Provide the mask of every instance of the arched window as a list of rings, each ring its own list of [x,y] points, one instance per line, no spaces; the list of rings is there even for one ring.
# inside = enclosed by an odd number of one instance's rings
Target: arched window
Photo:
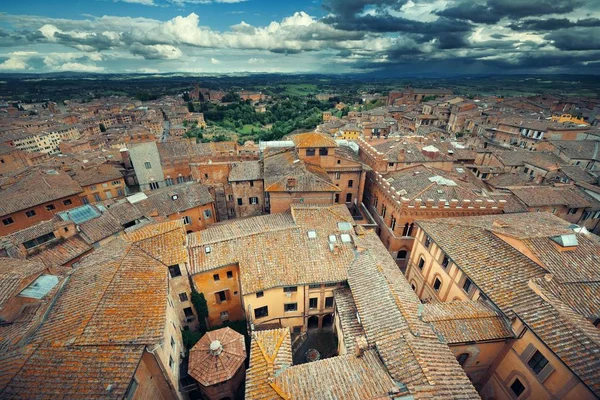
[[[391,219],[390,229],[393,231],[395,230],[396,222],[396,220],[394,216],[392,216]]]
[[[414,223],[411,223],[410,225],[406,236],[412,236],[413,229],[414,227]]]
[[[400,260],[405,260],[407,255],[407,251],[405,250],[399,250],[397,254],[397,259]]]
[[[461,366],[463,366],[467,360],[469,356],[469,353],[463,353],[457,356],[457,360]]]
[[[402,236],[408,236],[409,229],[409,225],[410,224],[406,223],[403,230]]]
[[[442,283],[441,281],[437,276],[434,280],[433,289],[438,293],[441,288]]]

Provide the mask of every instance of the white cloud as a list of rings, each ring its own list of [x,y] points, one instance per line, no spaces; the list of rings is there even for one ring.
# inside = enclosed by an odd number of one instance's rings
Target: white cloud
[[[219,60],[215,58],[211,58],[210,60],[213,65],[219,64],[222,62],[220,61]]]
[[[156,5],[153,0],[119,0],[121,1],[127,3],[131,3],[144,5],[149,6],[156,6]],[[114,0],[117,1],[119,1],[118,0]]]
[[[254,58],[250,58],[248,61],[249,64],[264,64],[266,62],[265,60],[261,58],[257,58],[253,57]]]
[[[137,72],[141,73],[145,73],[149,74],[154,73],[159,73],[159,70],[150,68],[142,68],[137,71]]]
[[[4,62],[0,63],[0,70],[10,70],[19,71],[32,69],[27,62],[29,59],[39,54],[34,51],[16,51],[7,54],[8,58]]]
[[[56,71],[62,71],[85,72],[102,72],[106,69],[104,67],[100,67],[92,64],[84,64],[77,62],[68,62],[57,66],[53,68]]]

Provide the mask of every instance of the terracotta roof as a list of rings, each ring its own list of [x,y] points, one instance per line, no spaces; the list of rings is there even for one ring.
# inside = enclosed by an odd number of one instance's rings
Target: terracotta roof
[[[287,149],[264,157],[264,170],[265,192],[281,191],[288,192],[336,192],[341,190],[332,183],[332,182],[326,171],[317,166],[307,164],[299,159],[294,149]],[[287,181],[291,178],[296,179],[295,186],[289,186]]]
[[[258,180],[263,179],[262,168],[262,163],[259,161],[245,161],[241,162],[233,163],[231,169],[228,179],[230,182]]]
[[[108,213],[112,215],[116,219],[119,224],[124,225],[130,222],[134,221],[143,217],[143,213],[133,204],[129,203],[128,201],[124,201],[124,202],[111,205],[108,208]]]
[[[430,326],[419,319],[420,301],[375,233],[370,232],[359,239],[359,243],[370,250],[361,253],[349,268],[348,281],[369,344],[374,345],[393,379],[407,387],[414,399],[427,398],[479,398],[475,389],[456,360],[454,355],[446,344],[441,342]]]
[[[348,233],[351,239],[355,237],[353,228],[348,231],[340,231],[337,222],[353,222],[348,210],[344,205],[323,207],[292,207],[295,224],[291,226],[284,217],[265,216],[255,217],[238,223],[209,228],[203,231],[190,234],[188,247],[191,273],[196,274],[224,266],[235,264],[239,264],[242,295],[281,286],[345,281],[347,274],[347,268],[354,256],[354,247],[352,243],[341,243],[340,233]],[[336,235],[336,249],[330,250],[328,236]],[[315,230],[316,238],[308,238],[308,230]],[[278,220],[280,224],[271,228],[267,222]],[[244,226],[251,226],[250,230],[244,235]]]
[[[529,207],[534,207],[560,205],[572,208],[588,207],[594,204],[577,188],[562,186],[558,187],[540,186],[535,186],[531,187],[516,187],[510,188],[510,191]]]
[[[17,231],[5,236],[5,239],[9,240],[12,244],[18,245],[54,231],[73,223],[70,221],[64,221],[56,215],[52,220],[44,221],[24,229]]]
[[[154,224],[146,225],[125,235],[125,240],[133,243],[149,255],[168,266],[186,263],[188,262],[188,254],[185,247],[186,241],[186,234],[184,222],[180,220],[172,221]]]
[[[16,182],[0,191],[0,215],[6,215],[52,201],[74,195],[83,191],[78,183],[71,179],[68,175],[61,171],[53,171],[52,173],[42,172],[36,169],[30,169],[20,176],[15,177]]]
[[[352,296],[352,292],[348,288],[334,290],[334,297],[337,314],[339,318],[344,341],[344,345],[347,353],[353,353],[357,343],[357,339],[365,337],[364,330],[359,321],[357,315],[357,309]]]
[[[559,154],[564,154],[568,157],[573,159],[592,160],[596,160],[600,161],[600,142],[591,140],[567,140],[563,141],[551,141],[550,143],[554,145],[559,152]]]
[[[133,346],[121,345],[104,345],[100,346],[77,346],[69,347],[41,346],[36,348],[26,357],[17,353],[20,362],[24,361],[5,387],[0,387],[0,396],[4,399],[23,399],[25,393],[27,398],[40,399],[119,399],[123,398],[144,350],[144,346],[140,345]]]
[[[530,186],[532,184],[527,175],[523,174],[509,173],[502,173],[486,180],[487,184],[492,187],[502,189],[506,188],[522,186],[526,185]]]
[[[63,241],[60,241],[43,249],[43,250],[29,258],[32,261],[38,261],[48,267],[52,267],[61,266],[78,257],[92,250],[92,247],[81,238],[77,236],[74,236]]]
[[[87,345],[126,344],[155,344],[161,341],[166,318],[167,288],[167,268],[135,246],[130,246],[120,240],[115,240],[82,259],[78,268],[74,270],[42,326],[33,337],[33,342],[43,343]],[[145,307],[139,307],[138,302],[130,302],[131,298],[143,299]],[[120,318],[113,318],[118,314]]]
[[[544,298],[538,297],[528,304],[515,310],[517,316],[523,320],[524,324],[534,332],[584,383],[596,396],[600,396],[600,331],[592,323],[547,292],[544,292]]]
[[[295,366],[285,369],[274,379],[273,385],[281,390],[285,395],[287,399],[310,400],[318,398],[323,400],[350,399],[360,400],[377,398],[384,399],[392,398],[389,393],[400,390],[390,376],[378,356],[376,350],[367,350],[359,357],[349,354]]]
[[[43,272],[46,268],[41,262],[12,258],[0,257],[0,265],[2,266],[0,269],[0,308],[7,300],[14,295],[17,290],[24,284],[22,283],[29,280]]]
[[[240,368],[244,362],[247,356],[245,347],[244,336],[230,328],[228,327],[212,331],[207,332],[194,346],[190,351],[189,355],[188,374],[204,386],[211,386],[225,381],[232,378]],[[212,348],[213,343],[215,343],[215,349]]]
[[[199,183],[187,183],[185,184],[171,186],[156,190],[147,193],[147,199],[135,203],[137,209],[145,215],[150,217],[154,212],[161,216],[168,216],[210,203],[214,201],[207,187]],[[174,201],[173,197],[174,195],[178,196]]]
[[[250,356],[249,367],[246,373],[245,396],[245,400],[272,400],[282,398],[271,383],[272,379],[284,369],[292,365],[291,335],[288,328],[253,332]]]
[[[454,301],[452,302],[445,302],[429,303],[424,305],[423,316],[423,321],[430,323],[437,334],[443,337],[447,343],[463,343],[475,341],[501,340],[514,337],[513,333],[509,327],[509,323],[501,313],[493,310],[481,301]]]
[[[536,291],[540,291],[549,293],[578,313],[590,320],[594,320],[600,317],[600,281],[584,282],[573,282],[563,283],[549,275],[542,278],[535,279],[531,281],[530,286]]]
[[[89,244],[93,244],[101,240],[124,230],[123,226],[109,213],[106,212],[98,217],[85,222],[79,225],[79,229],[84,240]]]
[[[88,168],[74,169],[73,179],[79,183],[82,187],[116,180],[123,179],[123,174],[115,166],[108,164],[100,164],[100,165],[89,167]]]
[[[448,202],[453,199],[474,201],[478,199],[485,201],[494,199],[484,196],[481,189],[476,185],[468,180],[468,175],[448,172],[423,165],[416,165],[383,175],[383,179],[389,182],[394,191],[404,193],[400,196],[412,200],[421,199],[424,204],[427,199],[433,199],[436,206],[439,200],[443,199]]]
[[[290,138],[294,143],[297,148],[309,148],[332,147],[338,147],[336,142],[330,135],[312,132],[302,133],[291,136]]]
[[[513,316],[513,311],[517,306],[531,301],[535,294],[527,287],[530,279],[543,276],[547,271],[493,233],[497,232],[521,239],[541,235],[569,232],[566,228],[567,222],[546,213],[516,213],[491,216],[438,219],[416,222],[455,264],[466,274],[481,291],[509,317]],[[557,220],[562,221],[556,230]],[[549,229],[544,228],[549,225]]]

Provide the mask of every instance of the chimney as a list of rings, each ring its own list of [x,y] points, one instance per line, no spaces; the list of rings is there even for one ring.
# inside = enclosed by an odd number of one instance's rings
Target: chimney
[[[287,185],[288,189],[293,188],[297,186],[297,182],[296,178],[288,178],[287,181]]]
[[[223,347],[220,341],[219,340],[215,340],[210,343],[209,352],[211,355],[216,356],[220,355],[222,353],[223,349]]]

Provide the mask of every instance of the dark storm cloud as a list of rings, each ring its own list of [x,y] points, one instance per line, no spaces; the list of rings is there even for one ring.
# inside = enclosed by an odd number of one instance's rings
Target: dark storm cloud
[[[439,34],[451,32],[466,32],[471,31],[472,25],[468,22],[445,18],[441,18],[434,22],[424,22],[393,16],[384,11],[375,15],[353,16],[346,17],[336,16],[331,16],[324,19],[324,22],[331,24],[339,29],[354,31],[367,31],[380,33],[395,32],[420,33],[427,34]]]
[[[101,50],[106,50],[119,45],[120,44],[119,40],[113,39],[102,33],[92,33],[82,37],[75,36],[68,33],[55,32],[54,36],[60,44],[73,47],[79,48],[82,46],[92,49],[96,51]]]
[[[472,0],[462,0],[456,4],[446,9],[437,12],[438,15],[453,18],[471,21],[477,23],[494,24],[504,17],[513,18],[521,18],[525,17],[546,15],[556,13],[565,13],[570,12],[580,7],[585,4],[585,0],[490,0],[486,2],[475,2]]]
[[[564,18],[560,19],[556,18],[550,18],[548,19],[526,19],[510,24],[508,27],[516,31],[550,31],[574,27],[596,27],[600,26],[600,18],[587,18],[574,21]]]
[[[366,8],[380,8],[386,6],[390,6],[396,9],[398,9],[408,1],[405,0],[323,0],[323,7],[330,12],[338,15],[351,16],[361,12]]]
[[[552,41],[556,48],[569,51],[574,50],[600,50],[600,27],[590,28],[578,28],[564,29],[558,30],[545,35],[545,39]]]

